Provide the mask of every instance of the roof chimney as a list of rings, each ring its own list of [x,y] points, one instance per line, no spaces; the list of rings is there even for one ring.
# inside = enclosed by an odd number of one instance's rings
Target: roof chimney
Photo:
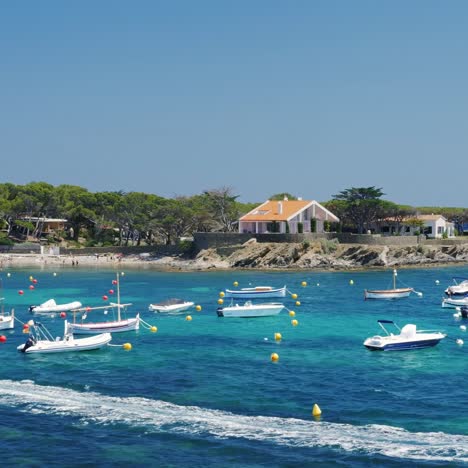
[[[281,201],[279,201],[278,204],[278,214],[282,214],[283,210],[283,206]]]

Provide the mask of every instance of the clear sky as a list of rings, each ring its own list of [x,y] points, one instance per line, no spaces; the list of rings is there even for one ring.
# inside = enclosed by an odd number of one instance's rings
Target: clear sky
[[[92,191],[141,191],[167,197],[197,194],[209,189],[231,187],[243,202],[262,202],[272,194],[286,192],[324,202],[345,188],[375,186],[383,189],[387,200],[415,206],[468,206],[468,1],[415,0],[369,1],[302,0],[171,0],[125,1],[84,0],[76,1],[28,0],[0,3],[0,182],[23,184],[34,181],[82,186]]]

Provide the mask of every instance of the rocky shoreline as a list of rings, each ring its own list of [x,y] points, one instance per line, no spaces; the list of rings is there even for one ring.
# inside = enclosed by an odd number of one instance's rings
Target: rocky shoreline
[[[410,247],[340,244],[328,241],[309,243],[257,243],[253,238],[243,245],[229,248],[214,248],[203,250],[193,257],[179,256],[159,256],[148,253],[122,256],[109,254],[101,255],[50,256],[33,254],[0,254],[0,269],[30,265],[69,266],[77,267],[86,265],[107,268],[119,267],[119,265],[177,271],[244,269],[275,270],[328,270],[343,271],[369,268],[447,266],[452,265],[468,265],[468,243],[449,246],[437,246],[419,245]]]

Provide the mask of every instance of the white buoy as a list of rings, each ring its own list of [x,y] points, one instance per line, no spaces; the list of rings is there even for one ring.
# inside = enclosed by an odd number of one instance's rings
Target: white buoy
[[[435,283],[438,284],[440,283],[439,280],[435,280]]]
[[[460,325],[460,330],[465,331],[466,331],[467,327],[464,325]]]
[[[464,344],[463,340],[461,339],[457,339],[456,342],[457,345],[461,345],[460,346]]]

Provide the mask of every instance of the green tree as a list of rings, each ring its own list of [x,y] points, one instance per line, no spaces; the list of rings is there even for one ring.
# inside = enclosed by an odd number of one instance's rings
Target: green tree
[[[344,190],[333,196],[335,201],[342,202],[337,204],[343,212],[345,218],[352,222],[356,226],[358,233],[364,233],[381,215],[384,203],[380,198],[384,195],[381,189],[373,186],[371,187],[363,187],[357,188],[353,187],[349,189]]]

